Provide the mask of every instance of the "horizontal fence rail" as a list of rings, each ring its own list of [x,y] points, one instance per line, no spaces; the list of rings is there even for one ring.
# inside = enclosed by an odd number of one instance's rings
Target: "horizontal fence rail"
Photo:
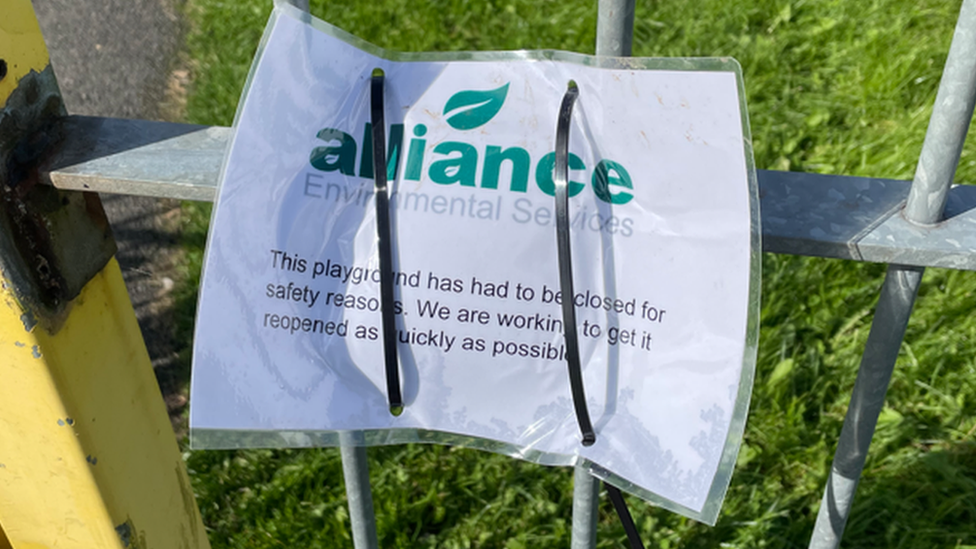
[[[955,186],[949,191],[944,220],[934,225],[922,226],[908,222],[902,214],[912,182],[906,181],[797,172],[758,170],[764,251],[768,252],[915,266],[976,270],[976,186]],[[40,176],[57,188],[205,201],[213,201],[224,153],[232,132],[230,128],[110,118],[71,116],[63,121],[61,143],[40,169]]]

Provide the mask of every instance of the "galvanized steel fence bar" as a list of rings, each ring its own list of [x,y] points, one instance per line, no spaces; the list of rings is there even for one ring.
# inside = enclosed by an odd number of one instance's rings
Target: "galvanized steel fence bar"
[[[345,487],[347,495],[354,546],[358,549],[372,549],[378,547],[378,542],[372,497],[366,449],[363,442],[362,432],[345,432],[340,435],[340,449]]]
[[[630,56],[632,52],[635,0],[600,0],[598,8],[596,50],[596,55],[623,57]],[[571,549],[589,549],[596,547],[596,538],[601,482],[586,471],[579,463],[574,470],[573,508],[571,539]]]
[[[368,458],[362,432],[342,432],[340,436],[340,452],[349,510],[350,522],[355,549],[377,549],[378,543],[375,516],[369,475]],[[309,0],[288,0],[289,3],[306,12],[309,12]]]

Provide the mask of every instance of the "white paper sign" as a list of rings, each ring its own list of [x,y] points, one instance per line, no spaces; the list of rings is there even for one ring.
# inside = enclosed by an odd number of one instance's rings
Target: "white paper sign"
[[[714,522],[729,479],[745,420],[754,362],[758,287],[758,208],[737,64],[726,60],[609,60],[559,52],[399,55],[379,50],[321,22],[303,23],[295,11],[280,5],[273,14],[235,125],[236,131],[223,172],[205,265],[195,340],[190,422],[193,447],[306,446],[338,444],[337,431],[361,430],[368,445],[415,441],[466,444],[542,463],[568,465],[584,459],[594,473],[633,493],[699,520]],[[570,137],[571,223],[578,323],[587,403],[598,436],[595,446],[582,447],[569,385],[562,332],[552,176],[558,106],[571,79],[580,87]],[[369,104],[370,74],[377,67],[386,72],[385,98],[391,179],[399,353],[405,412],[397,418],[389,413],[383,358]]]

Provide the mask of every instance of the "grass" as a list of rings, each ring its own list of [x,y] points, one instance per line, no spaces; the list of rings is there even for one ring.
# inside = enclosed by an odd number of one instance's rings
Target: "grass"
[[[929,0],[775,0],[703,1],[659,0],[637,6],[634,55],[648,56],[733,56],[743,65],[758,168],[911,179],[960,3]],[[629,499],[644,542],[653,547],[806,547],[883,277],[884,266],[778,255],[764,256],[762,321],[757,378],[745,440],[718,525],[709,527]],[[845,547],[959,547],[976,545],[976,386],[976,277],[971,273],[931,269],[926,274],[891,385],[844,540]],[[409,445],[368,450],[381,547],[567,547],[570,537],[572,473],[469,450]],[[189,452],[187,461],[213,547],[351,547],[340,460],[336,449]],[[396,50],[561,49],[592,53],[595,39],[596,2],[445,0],[426,2],[336,2],[312,1],[312,13],[377,45]],[[191,27],[186,48],[194,63],[194,82],[187,109],[189,122],[230,125],[252,56],[271,8],[270,0],[187,0]],[[189,338],[210,205],[188,204],[185,232],[191,275],[180,297],[183,336]],[[598,546],[621,547],[626,538],[607,502],[602,503]],[[971,183],[976,175],[973,145],[964,150],[956,180]]]

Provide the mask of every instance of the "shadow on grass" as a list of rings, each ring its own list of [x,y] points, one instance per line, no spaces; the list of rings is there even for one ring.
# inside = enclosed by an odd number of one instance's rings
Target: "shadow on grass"
[[[210,203],[183,202],[182,207],[180,242],[185,252],[185,260],[181,277],[174,291],[174,303],[175,339],[178,351],[178,356],[174,365],[166,371],[167,380],[160,379],[160,386],[178,387],[181,393],[188,396],[191,373],[193,334],[203,257],[212,206]],[[177,436],[183,449],[187,446],[187,409],[185,405],[181,411],[183,417],[181,423],[182,428],[177,430]],[[163,398],[169,398],[165,393]]]

